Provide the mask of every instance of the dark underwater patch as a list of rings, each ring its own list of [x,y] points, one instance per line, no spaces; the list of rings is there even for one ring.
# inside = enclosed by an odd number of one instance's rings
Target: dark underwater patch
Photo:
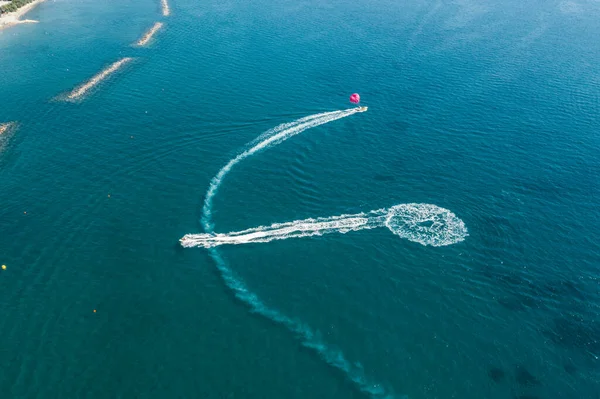
[[[570,281],[565,280],[550,282],[544,285],[545,292],[550,298],[567,297],[576,298],[581,300],[585,300],[585,296],[581,289],[574,283]]]
[[[575,311],[580,308],[582,303],[586,300],[586,296],[581,285],[569,280],[561,280],[546,282],[529,281],[517,271],[500,271],[487,267],[482,271],[487,277],[496,281],[504,286],[510,292],[497,300],[501,306],[512,311],[521,311],[527,309],[540,309],[544,308],[552,302],[556,302],[563,306],[569,306],[570,311]],[[557,321],[558,326],[556,334],[561,334],[561,332],[573,331],[579,328],[572,326],[566,321]],[[554,341],[558,342],[561,338],[551,337]],[[600,333],[600,326],[596,326],[598,333]],[[579,335],[584,334],[581,330]]]
[[[547,176],[525,176],[523,175],[513,179],[512,183],[515,191],[520,193],[537,196],[539,198],[560,198],[567,189],[566,187],[561,188],[557,181]]]
[[[406,122],[402,121],[394,121],[389,124],[391,128],[395,134],[401,133],[405,133],[410,128],[410,124]]]
[[[518,384],[522,386],[536,386],[540,384],[539,379],[532,374],[522,365],[516,366],[515,377]]]
[[[571,314],[561,317],[555,318],[553,328],[544,331],[545,335],[556,344],[567,348],[580,350],[589,353],[600,353],[600,324],[594,320],[588,320],[582,316],[577,314]]]
[[[481,215],[481,221],[479,228],[482,234],[482,239],[491,247],[495,247],[499,245],[502,245],[507,242],[507,239],[515,234],[514,229],[507,218],[505,217],[493,215]]]
[[[538,308],[541,306],[538,300],[528,295],[522,294],[518,294],[511,296],[506,296],[498,298],[497,301],[500,305],[512,311],[522,311],[527,309]]]
[[[488,371],[488,375],[490,379],[492,379],[494,382],[498,383],[504,380],[506,373],[501,369],[497,367],[490,367]]]
[[[511,311],[522,311],[526,309],[524,305],[515,297],[501,297],[497,299],[497,301],[501,306]]]
[[[540,301],[535,298],[531,296],[527,295],[523,294],[525,295],[519,295],[519,299],[522,304],[526,307],[531,308],[538,308],[540,305]]]
[[[511,292],[517,293],[523,291],[523,287],[527,285],[527,280],[521,277],[519,273],[511,270],[506,270],[506,266],[493,266],[485,265],[481,271],[485,277],[505,287]]]
[[[528,284],[527,280],[522,277],[518,271],[511,270],[505,265],[501,266],[497,266],[493,267],[489,266],[485,267],[483,271],[485,275],[489,278],[498,282],[507,287],[514,288],[519,288],[524,286]]]
[[[569,374],[573,374],[577,372],[577,370],[575,366],[571,363],[566,363],[563,365],[565,372],[567,372]]]
[[[509,285],[514,286],[519,286],[524,285],[526,281],[520,276],[518,274],[514,273],[508,273],[504,274],[497,274],[496,278],[497,280]]]
[[[388,182],[394,181],[396,180],[395,176],[391,175],[376,174],[373,178],[375,181]]]

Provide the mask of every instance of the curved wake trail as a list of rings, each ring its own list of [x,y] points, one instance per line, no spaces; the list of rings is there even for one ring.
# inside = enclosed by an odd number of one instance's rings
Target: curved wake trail
[[[266,132],[250,143],[250,148],[241,153],[227,163],[212,179],[208,190],[206,196],[202,214],[202,222],[205,229],[209,232],[213,230],[213,225],[211,221],[212,200],[216,194],[224,178],[237,163],[259,151],[276,145],[308,129],[330,122],[346,117],[358,112],[355,108],[346,110],[329,112],[318,114],[303,118],[291,123],[282,124]]]
[[[216,248],[211,248],[209,251],[226,285],[235,293],[236,297],[248,305],[252,311],[286,327],[300,338],[304,346],[314,349],[328,364],[340,370],[364,392],[375,398],[392,398],[379,384],[369,382],[360,364],[348,361],[340,350],[331,347],[321,340],[320,336],[306,325],[281,313],[265,304],[259,297],[248,289],[245,284],[229,267]],[[206,232],[210,234],[213,230],[213,223],[211,219],[212,201],[224,179],[234,166],[246,158],[262,150],[276,145],[308,129],[349,116],[357,112],[354,108],[346,110],[323,113],[314,115],[289,123],[280,125],[266,132],[257,139],[250,143],[249,148],[232,159],[222,168],[212,180],[206,194],[201,220]]]

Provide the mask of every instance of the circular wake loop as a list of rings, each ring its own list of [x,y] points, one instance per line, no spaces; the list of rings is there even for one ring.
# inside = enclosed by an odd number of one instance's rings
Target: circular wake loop
[[[467,229],[463,221],[450,211],[432,204],[415,203],[398,205],[391,208],[388,213],[385,224],[393,233],[401,237],[423,245],[436,246],[447,246],[464,240],[468,235]]]
[[[388,210],[383,209],[354,215],[344,215],[327,218],[311,219],[264,226],[226,234],[214,234],[211,216],[213,199],[224,179],[234,166],[246,158],[260,151],[276,145],[308,129],[349,116],[360,111],[358,108],[312,115],[290,123],[282,124],[266,132],[250,143],[247,149],[232,159],[214,176],[206,193],[201,222],[207,234],[190,234],[183,237],[180,243],[185,247],[198,246],[208,248],[227,287],[254,312],[282,325],[298,336],[303,345],[316,351],[325,362],[341,371],[363,392],[376,399],[393,398],[380,384],[374,383],[367,378],[361,365],[348,361],[343,353],[322,341],[316,333],[304,324],[281,313],[262,302],[229,267],[214,246],[225,244],[236,244],[256,242],[267,242],[279,239],[306,237],[336,232],[340,233],[387,226],[396,235],[426,245],[446,245],[463,240],[467,233],[462,221],[449,211],[429,204],[404,204],[393,207]]]

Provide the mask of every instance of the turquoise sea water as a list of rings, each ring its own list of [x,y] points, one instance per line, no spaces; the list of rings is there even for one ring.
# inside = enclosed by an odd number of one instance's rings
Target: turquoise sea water
[[[19,121],[16,129],[0,138],[0,263],[8,265],[0,274],[0,394],[4,398],[400,398],[598,398],[600,390],[600,227],[600,44],[599,1],[406,1],[170,1],[172,16],[161,17],[159,1],[48,1],[27,15],[41,22],[0,31],[0,122]],[[218,257],[203,248],[182,249],[177,242],[184,234],[202,232],[202,206],[213,176],[249,142],[275,126],[313,114],[347,108],[351,92],[359,92],[370,110],[310,129],[237,164],[223,180],[212,203],[212,220],[218,233],[280,222],[361,212],[412,202],[431,203],[451,210],[464,221],[470,233],[464,242],[444,247],[426,247],[379,229],[219,248]],[[128,55],[137,59],[100,85],[79,103],[67,103],[56,99],[113,62]],[[157,20],[166,24],[147,49],[131,46]],[[250,292],[240,299],[220,272],[231,271]]]

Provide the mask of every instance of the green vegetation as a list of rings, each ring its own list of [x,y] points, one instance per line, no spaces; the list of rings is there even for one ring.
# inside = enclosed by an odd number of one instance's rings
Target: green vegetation
[[[15,11],[25,5],[32,2],[34,0],[12,0],[12,2],[3,6],[0,7],[0,14],[7,13]]]

